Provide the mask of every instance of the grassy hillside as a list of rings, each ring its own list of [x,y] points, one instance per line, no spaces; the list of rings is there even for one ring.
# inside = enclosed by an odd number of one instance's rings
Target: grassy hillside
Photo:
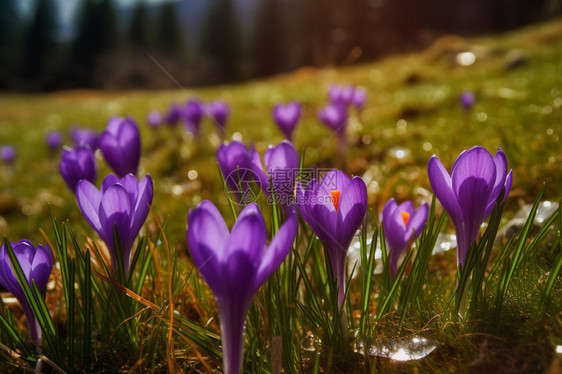
[[[327,101],[327,90],[332,83],[362,85],[368,92],[367,104],[363,112],[350,118],[348,133],[350,145],[345,161],[347,172],[363,177],[368,187],[371,214],[376,217],[389,197],[426,201],[431,199],[431,190],[427,176],[427,161],[435,153],[449,168],[460,151],[479,144],[493,152],[499,147],[507,154],[509,167],[513,169],[513,187],[506,206],[503,223],[524,204],[533,201],[543,183],[547,184],[544,200],[558,201],[562,195],[562,21],[556,21],[503,35],[476,39],[442,38],[425,51],[393,57],[360,66],[318,69],[305,68],[287,75],[235,85],[198,89],[183,88],[172,91],[136,91],[118,92],[70,91],[37,95],[0,94],[0,144],[14,144],[19,156],[14,167],[0,166],[0,234],[15,242],[24,237],[36,242],[44,241],[39,229],[51,230],[50,213],[60,220],[70,220],[80,242],[93,234],[82,217],[73,196],[58,173],[59,152],[51,154],[43,141],[47,132],[56,130],[65,132],[66,143],[70,145],[69,128],[81,125],[102,131],[111,115],[132,116],[141,127],[143,147],[140,174],[150,173],[155,181],[153,209],[160,218],[167,221],[167,238],[180,256],[188,259],[185,237],[186,213],[204,199],[211,199],[227,218],[229,210],[214,156],[221,139],[210,121],[204,121],[201,137],[198,141],[180,127],[151,130],[144,119],[151,109],[166,110],[172,102],[182,103],[193,96],[205,101],[223,99],[233,108],[225,139],[241,139],[263,153],[268,146],[282,141],[282,135],[271,119],[271,109],[276,103],[297,100],[304,104],[304,116],[296,130],[295,145],[305,156],[304,166],[331,168],[345,164],[337,155],[336,140],[329,129],[316,120],[316,113]],[[522,359],[523,371],[535,371],[529,365],[536,365],[538,372],[549,366],[553,353],[544,351],[551,336],[561,336],[561,325],[559,315],[543,321],[547,332],[537,325],[525,325],[529,336],[537,335],[537,341],[525,342],[521,335],[500,334],[501,344],[472,332],[473,326],[460,328],[454,323],[440,325],[432,334],[444,347],[421,367],[422,372],[472,371],[480,368],[511,372],[518,371],[518,362],[505,363],[506,358],[536,350]],[[459,104],[458,97],[462,91],[474,91],[476,104],[467,112]],[[413,370],[418,365],[375,363],[384,372]],[[475,59],[468,67],[458,63],[459,53],[470,52]],[[98,154],[99,182],[110,170]],[[438,261],[446,261],[449,275],[454,274],[454,258],[450,254]],[[156,223],[150,217],[145,229],[156,237]],[[432,310],[420,316],[418,322],[431,318]],[[341,373],[350,360],[340,361]],[[492,356],[482,353],[489,344]],[[153,74],[165,74],[155,65]],[[424,325],[414,324],[411,329],[421,329]],[[528,305],[518,298],[514,304]],[[519,323],[529,316],[521,313]],[[477,320],[474,325],[490,322]],[[435,289],[447,289],[442,284]]]

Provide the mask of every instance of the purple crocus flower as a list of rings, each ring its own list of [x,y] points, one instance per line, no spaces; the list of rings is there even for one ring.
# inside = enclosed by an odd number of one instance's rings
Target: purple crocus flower
[[[189,213],[188,220],[187,240],[190,253],[197,268],[213,292],[218,307],[221,327],[223,359],[223,372],[227,374],[237,374],[241,373],[245,321],[254,296],[260,287],[279,267],[290,251],[297,231],[297,218],[294,210],[272,240],[267,249],[266,242],[267,233],[263,217],[257,205],[253,203],[246,206],[239,216],[230,233],[221,215],[212,202],[205,200]]]
[[[335,132],[340,133],[345,131],[345,127],[348,118],[347,109],[344,105],[338,104],[328,104],[322,109],[318,113],[318,119]]]
[[[262,190],[270,197],[270,189],[269,178],[271,177],[276,197],[276,201],[283,206],[286,207],[294,201],[294,194],[295,180],[299,171],[300,162],[298,153],[292,143],[287,140],[284,140],[276,146],[270,146],[264,155],[265,171],[264,170],[258,152],[254,151],[252,156],[253,170],[258,179],[257,182]]]
[[[346,131],[348,115],[346,105],[339,103],[333,103],[326,106],[318,112],[318,119],[332,129],[337,136],[340,155],[344,155],[347,145]]]
[[[507,160],[500,148],[493,157],[486,149],[477,146],[459,154],[452,167],[450,175],[440,161],[435,155],[431,157],[428,167],[428,174],[433,191],[451,218],[455,227],[457,240],[457,254],[458,264],[464,266],[468,251],[478,234],[481,225],[491,212],[495,203],[503,189],[505,188],[504,200],[510,192],[512,181],[512,171],[507,172]]]
[[[364,181],[358,177],[349,178],[345,173],[334,169],[327,173],[320,183],[313,178],[303,190],[302,182],[297,183],[296,196],[299,211],[303,218],[326,247],[329,254],[333,274],[337,281],[339,289],[338,298],[338,306],[343,306],[345,291],[345,273],[347,252],[352,239],[363,220],[367,209],[367,190]]]
[[[215,101],[210,103],[207,107],[208,114],[213,121],[220,129],[224,129],[230,113],[230,109],[227,103],[223,101]]]
[[[273,118],[276,123],[280,129],[283,133],[286,139],[290,141],[292,140],[292,135],[295,129],[297,124],[301,117],[302,108],[300,103],[296,102],[291,102],[285,105],[281,104],[276,105],[273,110]]]
[[[13,251],[28,282],[32,287],[32,281],[34,281],[40,291],[44,292],[52,270],[52,256],[51,251],[48,245],[38,245],[37,248],[28,240],[22,240],[15,244],[11,243]],[[22,288],[17,279],[13,270],[5,244],[0,248],[0,284],[17,298],[23,308],[26,318],[29,332],[31,340],[35,343],[39,343],[41,339],[41,331],[36,319],[29,304],[28,303]]]
[[[346,86],[332,85],[329,90],[328,95],[329,99],[332,104],[341,104],[348,105],[352,103],[354,95],[355,88],[351,85]]]
[[[106,129],[101,135],[99,141],[99,146],[106,161],[120,178],[130,173],[136,175],[140,161],[141,149],[140,133],[137,125],[132,118],[113,117],[109,121]]]
[[[396,276],[398,259],[405,249],[411,244],[411,240],[415,239],[419,237],[426,223],[428,216],[428,206],[426,202],[419,208],[416,211],[410,201],[406,201],[398,205],[392,197],[385,205],[382,215],[382,223],[384,230],[386,240],[390,248],[390,267],[393,278]]]
[[[366,90],[361,87],[359,87],[354,90],[353,96],[351,102],[359,111],[362,110],[366,102],[367,96]]]
[[[195,136],[198,136],[200,124],[204,114],[203,108],[201,103],[198,100],[192,99],[187,102],[187,103],[184,109],[183,114],[183,118],[186,130],[190,132]]]
[[[51,152],[53,152],[57,150],[57,149],[61,147],[63,140],[63,136],[60,132],[56,131],[47,134],[45,140],[48,147]]]
[[[149,112],[147,116],[147,122],[149,126],[153,129],[157,129],[161,124],[163,120],[162,118],[162,114],[158,111],[156,110],[152,110],[154,111]]]
[[[176,103],[175,103],[170,106],[170,107],[168,111],[165,116],[165,122],[170,125],[173,126],[177,124],[178,122],[182,117],[182,109],[180,105]]]
[[[97,176],[97,167],[94,153],[86,143],[75,148],[64,148],[61,154],[61,160],[59,164],[59,169],[62,176],[69,188],[74,192],[79,181],[83,179],[90,181],[91,183],[95,183]]]
[[[124,274],[128,275],[130,263],[130,255],[133,243],[147,217],[153,197],[153,181],[148,173],[140,182],[131,173],[120,179],[110,173],[104,180],[99,191],[89,180],[81,180],[76,187],[76,198],[81,211],[88,222],[106,244],[110,253],[113,274],[116,278],[118,273],[116,255],[116,249],[114,243],[114,224],[116,227],[124,265]]]
[[[16,148],[10,145],[6,145],[1,147],[0,148],[0,157],[5,164],[9,165],[13,164],[16,158]]]
[[[71,130],[71,136],[74,142],[74,146],[87,145],[93,152],[98,148],[98,144],[99,136],[94,130],[86,128],[75,128]]]
[[[465,91],[459,95],[459,102],[462,107],[465,111],[469,111],[471,109],[475,102],[475,97],[473,92],[469,91]]]
[[[250,183],[254,177],[254,173],[252,170],[252,154],[243,143],[237,141],[233,141],[228,144],[226,143],[222,143],[217,152],[217,160],[230,192],[230,194],[236,196],[238,200],[242,199],[246,192],[248,192]],[[240,184],[242,187],[243,196],[240,196]]]

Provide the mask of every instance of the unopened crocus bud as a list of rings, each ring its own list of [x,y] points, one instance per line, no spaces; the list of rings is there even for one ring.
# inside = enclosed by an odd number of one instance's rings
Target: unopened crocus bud
[[[276,123],[285,136],[285,138],[291,141],[293,133],[300,119],[302,110],[300,103],[296,102],[292,102],[284,105],[280,104],[276,105],[273,110],[273,118]]]
[[[61,147],[63,140],[63,136],[60,132],[54,131],[56,132],[51,132],[47,134],[45,140],[48,147],[51,152],[53,152],[57,150],[57,149]]]
[[[0,159],[7,165],[12,165],[14,162],[16,158],[16,148],[10,145],[6,145],[1,147],[0,148]]]
[[[61,175],[70,189],[74,192],[79,181],[84,179],[90,181],[91,183],[95,183],[97,176],[97,167],[94,152],[90,149],[88,145],[82,145],[75,148],[64,148],[61,154],[61,160],[59,164],[59,168]]]
[[[211,119],[219,128],[224,129],[230,113],[230,109],[227,103],[223,101],[214,101],[207,106],[208,115],[209,115]]]
[[[44,292],[51,273],[53,264],[51,251],[48,245],[38,245],[37,248],[28,240],[22,240],[17,243],[10,244],[21,268],[33,292],[32,282],[36,284],[39,291]],[[25,296],[23,289],[18,281],[12,266],[5,243],[0,247],[0,284],[17,298],[23,308],[27,322],[31,340],[35,343],[39,343],[41,339],[41,331],[36,318]]]
[[[106,130],[100,135],[99,146],[106,161],[120,178],[130,173],[136,175],[138,171],[138,167],[140,162],[141,148],[140,133],[137,125],[132,118],[113,117],[109,121]]]

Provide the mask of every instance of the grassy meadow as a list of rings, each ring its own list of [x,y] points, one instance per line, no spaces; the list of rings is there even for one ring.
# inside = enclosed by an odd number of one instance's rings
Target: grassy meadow
[[[290,74],[238,84],[205,88],[181,88],[169,91],[69,91],[32,95],[0,93],[0,145],[11,144],[18,150],[14,167],[0,165],[0,234],[15,242],[25,237],[35,243],[46,242],[40,229],[55,243],[51,214],[60,222],[69,222],[79,247],[95,236],[82,216],[75,199],[58,172],[59,151],[51,154],[43,140],[49,131],[64,131],[66,145],[71,143],[68,129],[80,126],[103,131],[110,116],[132,116],[140,126],[142,137],[141,176],[149,172],[154,180],[153,212],[163,224],[170,250],[163,244],[157,220],[150,214],[142,232],[154,246],[154,258],[148,269],[148,285],[138,293],[161,309],[140,312],[140,305],[130,307],[131,313],[139,311],[136,338],[121,337],[124,349],[104,343],[102,333],[93,348],[97,353],[68,372],[163,372],[176,369],[194,373],[221,372],[217,314],[212,295],[191,264],[186,242],[186,213],[204,199],[212,200],[230,224],[234,223],[214,156],[221,141],[234,138],[253,145],[262,155],[269,145],[279,143],[283,136],[270,117],[274,104],[296,100],[303,104],[303,117],[294,135],[294,143],[307,167],[331,168],[345,166],[346,172],[363,177],[369,193],[369,215],[374,222],[388,198],[431,203],[432,193],[427,174],[427,160],[436,153],[448,169],[461,151],[480,144],[493,154],[499,146],[506,154],[509,168],[513,168],[513,187],[505,206],[500,228],[524,205],[533,203],[544,183],[546,187],[541,199],[556,202],[562,198],[562,26],[560,20],[496,36],[468,39],[446,36],[421,52],[389,57],[376,62],[354,66],[322,69],[304,68]],[[313,317],[313,298],[307,295],[312,286],[327,291],[321,273],[311,275],[310,288],[296,272],[320,273],[322,254],[311,254],[305,250],[321,248],[304,229],[297,249],[311,255],[309,263],[299,256],[281,269],[280,279],[296,279],[303,301],[293,302],[270,282],[263,286],[249,314],[245,366],[247,372],[276,372],[271,363],[271,336],[291,336],[292,342],[283,346],[285,372],[491,372],[545,372],[561,363],[553,348],[562,344],[562,282],[554,278],[550,301],[542,303],[541,293],[560,255],[560,233],[547,228],[531,253],[527,252],[507,291],[501,319],[491,318],[496,300],[493,292],[483,294],[483,307],[468,320],[456,317],[447,307],[455,283],[456,261],[454,250],[430,257],[426,279],[403,322],[399,310],[389,309],[387,317],[370,319],[362,311],[362,300],[367,300],[367,314],[375,315],[385,280],[376,276],[366,289],[364,274],[350,281],[348,317],[351,329],[367,333],[371,342],[419,333],[436,341],[437,349],[424,359],[402,362],[361,354],[356,342],[339,351],[334,351],[343,343],[330,334],[325,319]],[[166,111],[173,102],[183,103],[194,96],[205,102],[220,99],[232,106],[226,134],[219,133],[210,120],[204,120],[200,139],[195,139],[180,126],[151,129],[145,121],[150,110]],[[316,112],[328,102],[327,91],[332,83],[364,86],[368,93],[367,104],[360,114],[353,112],[348,125],[349,150],[344,161],[339,158],[334,135],[316,119]],[[490,273],[501,274],[501,251],[505,243],[497,243],[492,254]],[[180,325],[168,336],[170,298],[181,319]],[[476,104],[469,110],[462,109],[458,96],[465,91],[475,92]],[[98,184],[111,171],[98,154]],[[301,344],[313,334],[322,338],[315,349],[304,349]],[[48,291],[48,304],[62,306],[61,292]],[[283,321],[281,312],[271,312],[286,300],[290,321]],[[263,194],[258,199],[267,221],[271,210]],[[471,52],[475,62],[464,66],[458,54]],[[65,314],[57,310],[53,318],[65,331]],[[496,290],[499,278],[491,276],[483,288]],[[452,223],[445,221],[441,232],[453,232]],[[99,304],[95,320],[103,320],[103,307]],[[173,299],[164,285],[174,284]],[[122,353],[121,357],[107,360],[112,353]],[[531,233],[521,242],[533,243]],[[166,74],[155,65],[153,74]],[[560,217],[551,224],[562,228]],[[99,279],[100,288],[110,286]],[[150,319],[148,312],[162,318]]]

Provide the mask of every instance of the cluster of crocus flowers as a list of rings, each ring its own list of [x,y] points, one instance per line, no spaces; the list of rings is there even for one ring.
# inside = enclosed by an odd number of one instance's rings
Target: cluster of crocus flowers
[[[10,145],[5,145],[1,147],[0,148],[0,158],[4,164],[8,165],[12,165],[14,162],[16,158],[16,148]]]
[[[390,253],[389,266],[393,277],[396,277],[398,260],[406,248],[410,245],[412,241],[420,236],[428,217],[428,206],[426,202],[419,208],[415,210],[412,203],[408,200],[398,205],[394,199],[390,199],[385,205],[382,214],[382,224],[384,231],[386,240],[390,249]]]
[[[32,284],[35,283],[40,292],[44,292],[51,273],[53,264],[51,251],[48,245],[43,246],[39,244],[36,248],[29,240],[22,240],[17,243],[10,244],[21,268],[33,292]],[[17,298],[24,311],[26,318],[30,339],[35,343],[39,343],[41,339],[41,332],[35,316],[25,296],[23,289],[17,279],[8,254],[7,249],[4,243],[0,249],[0,284]]]
[[[97,174],[97,167],[94,153],[87,144],[77,146],[76,148],[69,148],[65,147],[62,151],[61,156],[61,160],[59,163],[59,169],[62,176],[69,188],[74,192],[79,181],[84,179],[94,183],[96,182]]]
[[[293,133],[301,117],[302,112],[302,108],[300,102],[291,102],[284,105],[280,104],[276,105],[273,110],[273,118],[275,122],[278,126],[284,135],[287,140],[291,141],[292,139]]]
[[[99,142],[99,147],[106,161],[119,177],[123,177],[129,173],[135,175],[137,174],[140,161],[141,149],[140,133],[137,125],[132,118],[113,117],[109,120],[106,130],[100,135]]]
[[[267,233],[263,217],[257,205],[253,203],[246,206],[239,216],[230,233],[219,212],[212,202],[206,200],[200,203],[188,216],[187,244],[195,265],[213,292],[218,306],[221,327],[224,374],[237,374],[241,373],[245,321],[254,296],[260,287],[278,268],[291,250],[297,229],[297,219],[294,209],[267,247],[266,244]]]
[[[299,169],[299,157],[297,151],[290,141],[284,140],[276,146],[270,146],[264,155],[265,171],[262,165],[258,152],[254,151],[252,156],[253,170],[257,178],[257,182],[262,190],[270,197],[270,202],[273,202],[269,182],[271,177],[271,182],[275,196],[275,201],[285,208],[294,202],[294,192],[295,182]]]
[[[107,245],[111,260],[113,274],[116,278],[120,271],[117,267],[117,250],[121,251],[125,275],[129,273],[130,257],[133,243],[148,215],[153,197],[153,185],[152,178],[147,174],[140,182],[131,173],[120,179],[113,175],[108,175],[104,180],[99,191],[89,180],[81,180],[76,186],[76,198],[81,211],[90,225]],[[114,239],[114,227],[119,239],[117,248]]]
[[[337,85],[332,85],[329,90],[328,95],[329,99],[332,104],[342,104],[346,106],[352,105],[358,110],[362,110],[366,102],[367,96],[365,89],[361,87],[355,87],[352,85],[343,86]]]
[[[455,161],[449,174],[439,159],[435,155],[430,159],[428,167],[428,174],[433,191],[451,218],[455,227],[457,242],[457,258],[459,266],[464,267],[468,251],[478,235],[481,225],[491,213],[493,206],[504,189],[504,201],[511,189],[512,177],[512,171],[508,173],[507,160],[500,148],[493,157],[485,148],[476,146],[460,154]]]
[[[330,170],[319,183],[313,178],[304,188],[301,181],[297,184],[296,199],[299,211],[302,217],[326,247],[328,252],[333,274],[338,286],[338,304],[341,308],[344,302],[346,275],[346,261],[348,249],[353,237],[363,221],[367,208],[367,190],[364,181],[358,177],[349,178],[344,172],[336,170]]]

